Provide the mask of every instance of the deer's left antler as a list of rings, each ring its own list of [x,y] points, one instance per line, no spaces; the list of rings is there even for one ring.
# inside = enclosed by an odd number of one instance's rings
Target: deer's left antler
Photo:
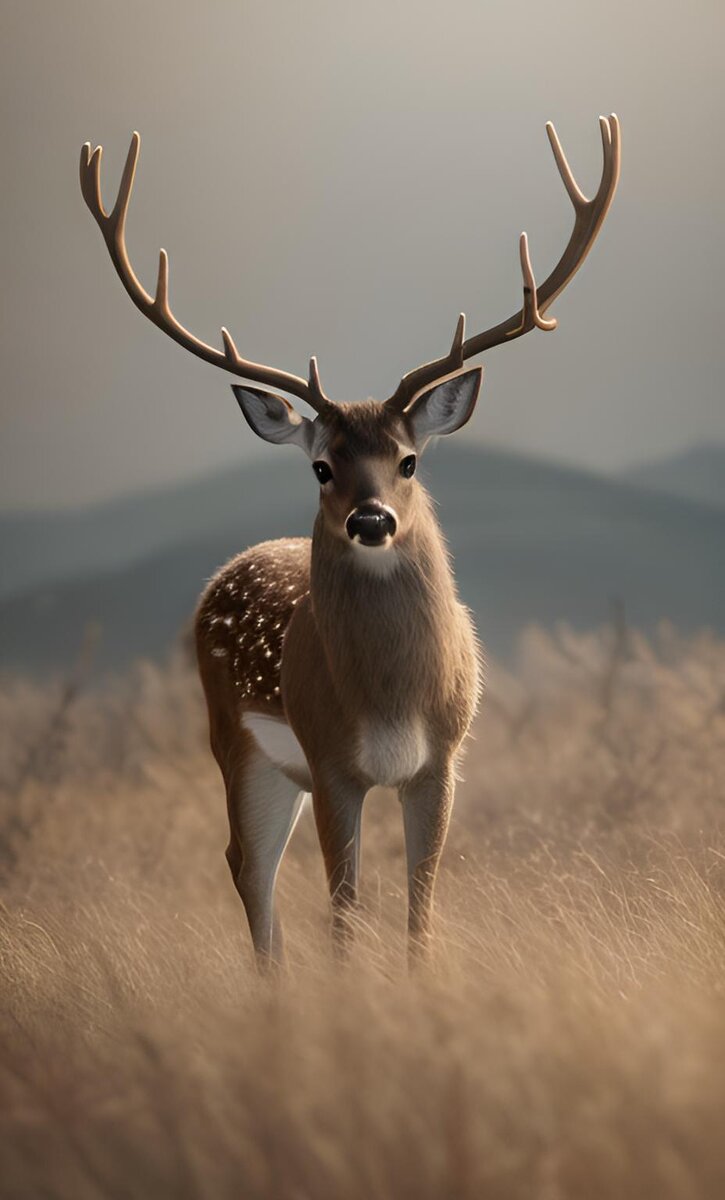
[[[551,330],[557,326],[556,318],[544,318],[546,311],[578,270],[592,246],[614,197],[620,173],[621,151],[620,124],[616,114],[599,118],[603,152],[603,168],[600,184],[594,197],[588,200],[576,183],[553,125],[548,121],[546,129],[559,172],[575,211],[574,226],[568,243],[557,264],[543,283],[537,287],[529,256],[527,235],[523,232],[520,239],[520,257],[523,280],[523,308],[503,322],[464,341],[465,317],[460,315],[450,352],[442,358],[422,365],[405,375],[387,404],[397,411],[403,411],[420,390],[461,367],[465,361],[497,345],[514,339],[536,328]]]

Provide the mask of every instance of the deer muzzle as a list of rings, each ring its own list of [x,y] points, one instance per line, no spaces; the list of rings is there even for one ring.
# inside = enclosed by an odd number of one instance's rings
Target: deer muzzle
[[[346,521],[346,531],[351,541],[357,541],[363,545],[371,547],[384,545],[387,539],[394,536],[397,526],[395,515],[391,509],[376,501],[370,501],[359,506],[352,511]]]

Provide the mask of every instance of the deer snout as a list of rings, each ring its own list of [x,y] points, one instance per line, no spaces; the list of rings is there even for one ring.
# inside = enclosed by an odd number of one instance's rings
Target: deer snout
[[[394,512],[378,501],[369,501],[357,507],[351,512],[346,521],[346,532],[352,541],[358,541],[365,546],[382,546],[388,537],[392,537],[396,533],[397,524]]]

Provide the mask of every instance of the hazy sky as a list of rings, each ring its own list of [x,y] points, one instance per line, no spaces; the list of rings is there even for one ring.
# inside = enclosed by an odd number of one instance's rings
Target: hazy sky
[[[141,157],[127,234],[132,259],[143,281],[153,286],[159,245],[170,253],[172,306],[182,321],[208,341],[227,323],[242,353],[304,375],[309,354],[317,353],[327,393],[342,399],[389,395],[403,372],[447,348],[459,310],[467,311],[470,332],[494,324],[520,306],[517,234],[528,230],[536,275],[543,280],[568,238],[573,214],[550,154],[543,123],[553,119],[582,188],[591,193],[600,173],[599,113],[619,112],[623,128],[623,173],[618,195],[592,255],[553,310],[561,326],[489,352],[484,391],[466,436],[608,470],[698,441],[725,440],[723,389],[723,4],[642,0],[516,2],[472,0],[298,0],[142,0],[3,0],[0,79],[3,179],[0,193],[3,318],[0,502],[4,506],[70,504],[157,484],[265,452],[272,468],[284,469],[287,451],[264,449],[242,422],[225,374],[184,352],[139,315],[124,292],[78,189],[77,162],[83,140],[104,144],[104,197],[112,202],[132,129],[142,133]]]

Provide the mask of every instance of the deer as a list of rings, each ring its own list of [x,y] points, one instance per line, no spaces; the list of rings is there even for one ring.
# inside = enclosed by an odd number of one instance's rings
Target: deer
[[[245,910],[257,962],[263,969],[286,962],[275,894],[278,868],[309,793],[330,893],[333,946],[345,956],[358,907],[363,800],[374,785],[396,789],[402,809],[408,892],[408,953],[411,964],[430,958],[434,888],[450,820],[459,761],[478,705],[483,659],[470,611],[461,603],[442,530],[416,468],[430,441],[459,431],[473,415],[482,382],[483,365],[463,366],[469,360],[538,328],[552,332],[558,320],[544,315],[586,259],[612,202],[620,174],[621,136],[617,115],[599,118],[603,157],[600,184],[591,200],[579,189],[552,123],[546,129],[558,170],[574,210],[573,230],[560,258],[541,286],[536,285],[525,231],[518,240],[524,302],[509,319],[467,338],[464,314],[459,315],[449,352],[405,374],[388,400],[335,401],[323,392],[316,357],[310,359],[307,378],[243,358],[225,326],[220,350],[195,337],[172,313],[169,302],[167,253],[161,249],[155,293],[147,292],[132,269],[124,232],[141,143],[134,132],[112,211],[103,208],[100,178],[102,146],[82,148],[80,174],[83,198],[99,226],[116,272],[134,304],[149,320],[191,353],[245,381],[231,386],[246,423],[257,436],[272,444],[295,446],[309,458],[319,490],[319,506],[311,537],[267,541],[241,552],[212,576],[201,597],[194,622],[198,667],[207,704],[211,747],[225,785],[229,832],[226,860]],[[315,416],[300,414],[287,395],[305,403]]]

